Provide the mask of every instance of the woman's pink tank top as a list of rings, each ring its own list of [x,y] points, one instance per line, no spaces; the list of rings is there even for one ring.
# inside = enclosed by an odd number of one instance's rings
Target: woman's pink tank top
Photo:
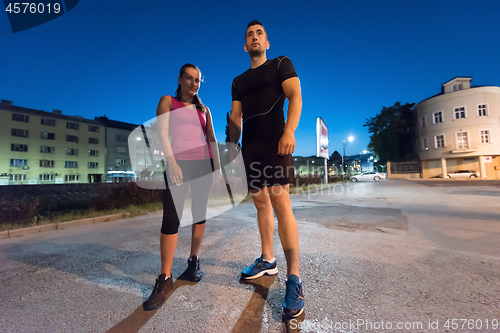
[[[203,113],[196,109],[194,105],[186,106],[174,97],[171,97],[172,103],[169,115],[169,129],[172,149],[176,160],[199,160],[212,158],[211,150],[207,140],[207,133],[206,114]]]

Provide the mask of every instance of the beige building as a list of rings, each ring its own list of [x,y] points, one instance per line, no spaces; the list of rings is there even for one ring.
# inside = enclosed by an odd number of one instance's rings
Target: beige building
[[[471,77],[456,77],[442,85],[441,93],[418,103],[414,108],[418,122],[418,146],[420,158],[422,163],[423,178],[429,178],[461,170],[475,170],[482,179],[500,179],[500,87],[492,86],[485,86],[477,87],[471,86]]]
[[[80,117],[63,115],[62,111],[56,110],[49,112],[21,107],[13,105],[12,101],[0,100],[0,185],[29,184],[91,183],[103,181],[105,172],[105,127],[101,122]]]

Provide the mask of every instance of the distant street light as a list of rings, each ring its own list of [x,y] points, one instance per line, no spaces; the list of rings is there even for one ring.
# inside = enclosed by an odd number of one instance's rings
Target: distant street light
[[[342,171],[343,175],[342,176],[342,180],[345,180],[345,148],[347,144],[345,140],[343,142],[343,148],[342,165]],[[353,136],[349,136],[348,139],[349,142],[351,142],[355,139],[354,138]]]

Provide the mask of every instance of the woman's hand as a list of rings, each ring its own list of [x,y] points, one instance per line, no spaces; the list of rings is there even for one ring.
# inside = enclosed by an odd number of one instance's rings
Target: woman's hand
[[[215,183],[219,182],[222,178],[222,171],[220,167],[220,165],[218,168],[216,167],[213,173],[214,180],[214,184]]]
[[[178,186],[182,185],[183,181],[183,177],[181,168],[180,168],[176,162],[169,162],[168,165],[168,172],[170,179],[172,183]]]

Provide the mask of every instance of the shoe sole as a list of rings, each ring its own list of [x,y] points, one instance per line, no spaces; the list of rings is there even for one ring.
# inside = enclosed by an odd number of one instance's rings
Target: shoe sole
[[[198,278],[189,278],[187,279],[191,282],[197,282],[201,281],[201,280],[203,276],[203,274]]]
[[[283,311],[284,315],[290,317],[295,318],[299,316],[303,313],[304,309],[304,307],[297,313],[293,315],[291,313],[287,313],[287,311],[291,311],[289,310],[284,307],[283,306]]]
[[[251,276],[246,276],[242,273],[241,277],[246,280],[249,280],[258,278],[264,275],[270,276],[272,275],[276,275],[278,272],[277,266],[276,268],[265,270],[260,272],[255,275]]]

